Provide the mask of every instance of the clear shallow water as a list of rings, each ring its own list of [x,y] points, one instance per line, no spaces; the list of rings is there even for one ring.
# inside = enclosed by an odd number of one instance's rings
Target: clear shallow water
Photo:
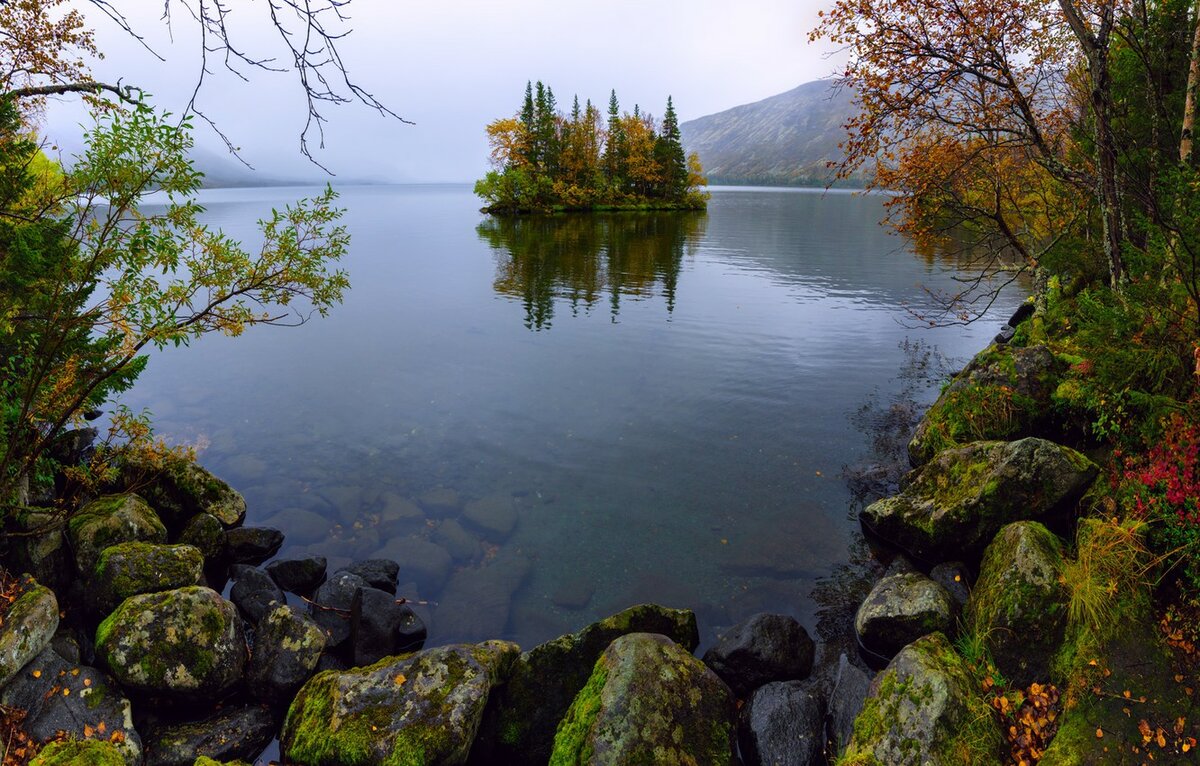
[[[425,610],[433,642],[506,637],[528,647],[636,602],[652,601],[697,609],[704,636],[760,610],[788,611],[813,628],[812,585],[845,560],[857,529],[840,471],[867,451],[867,439],[848,418],[873,392],[892,393],[906,337],[938,345],[946,355],[966,358],[984,345],[1023,295],[1014,291],[997,302],[993,319],[970,327],[913,330],[904,306],[923,302],[924,288],[952,287],[949,265],[919,258],[879,226],[881,198],[787,190],[716,190],[707,214],[625,214],[494,220],[482,215],[467,186],[347,187],[341,196],[354,242],[345,266],[354,287],[330,317],[293,329],[259,328],[236,340],[214,337],[155,358],[125,403],[153,411],[160,435],[202,445],[201,461],[246,494],[250,522],[278,526],[289,536],[281,556],[320,553],[335,566],[377,554],[402,560],[409,595],[436,602]],[[251,241],[256,218],[311,189],[205,191],[206,220]],[[512,533],[484,532],[470,519],[498,506],[516,511]]]

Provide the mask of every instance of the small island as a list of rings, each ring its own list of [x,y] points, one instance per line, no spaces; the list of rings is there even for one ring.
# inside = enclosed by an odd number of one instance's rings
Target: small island
[[[633,210],[705,210],[709,195],[701,190],[707,183],[697,154],[685,155],[673,102],[669,96],[661,123],[635,105],[633,114],[621,112],[615,90],[610,93],[607,121],[589,99],[582,108],[576,95],[569,117],[558,110],[553,90],[539,81],[535,84],[527,82],[523,105],[514,116],[495,120],[486,127],[493,170],[475,184],[475,193],[487,203],[482,212],[504,215],[545,212]]]

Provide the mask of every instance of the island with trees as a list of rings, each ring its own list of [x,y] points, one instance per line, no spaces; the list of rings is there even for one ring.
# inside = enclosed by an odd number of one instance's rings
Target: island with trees
[[[673,102],[669,96],[661,123],[635,105],[633,113],[622,113],[615,90],[610,93],[607,119],[589,99],[582,107],[576,95],[569,115],[559,112],[553,90],[540,81],[527,84],[523,104],[515,116],[494,120],[487,128],[492,170],[475,184],[475,193],[487,203],[483,211],[495,214],[566,211],[706,209],[708,195],[701,190],[707,183],[697,154],[685,155]]]

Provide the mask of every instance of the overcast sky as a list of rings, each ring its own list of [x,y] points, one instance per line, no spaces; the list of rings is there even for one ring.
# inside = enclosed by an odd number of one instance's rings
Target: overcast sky
[[[340,45],[354,80],[415,125],[403,125],[355,104],[327,109],[326,149],[314,153],[341,177],[409,182],[473,180],[486,169],[485,124],[518,110],[526,80],[543,80],[553,87],[560,106],[568,110],[573,93],[606,104],[610,87],[615,89],[625,109],[636,103],[658,116],[670,94],[683,121],[767,97],[833,73],[838,60],[806,40],[823,3],[800,0],[690,0],[686,2],[543,0],[355,0],[349,7],[351,33]],[[207,84],[199,102],[263,174],[310,174],[297,145],[306,110],[292,75],[253,72],[247,84],[219,71]],[[168,61],[160,62],[98,14],[91,13],[105,58],[93,66],[99,78],[144,86],[161,106],[177,111],[186,103],[199,66],[194,26],[177,5],[171,38],[159,17],[162,3],[139,0],[124,4],[133,24]],[[265,14],[265,3],[237,1],[234,5],[241,45],[262,56],[281,53]],[[68,135],[83,118],[80,109],[65,104],[48,110],[46,131],[71,146]],[[197,129],[197,144],[216,151],[222,146],[210,130]]]

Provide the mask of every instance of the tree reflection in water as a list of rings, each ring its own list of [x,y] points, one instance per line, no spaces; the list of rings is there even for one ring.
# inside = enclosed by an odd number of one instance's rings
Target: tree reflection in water
[[[692,256],[704,235],[707,219],[703,212],[651,212],[643,213],[598,213],[508,217],[491,217],[477,227],[478,235],[495,251],[496,269],[495,292],[521,301],[525,308],[525,327],[535,331],[551,328],[556,304],[569,305],[573,316],[607,300],[613,323],[617,321],[622,298],[643,299],[663,295],[668,314],[674,311],[679,274],[684,256]]]

